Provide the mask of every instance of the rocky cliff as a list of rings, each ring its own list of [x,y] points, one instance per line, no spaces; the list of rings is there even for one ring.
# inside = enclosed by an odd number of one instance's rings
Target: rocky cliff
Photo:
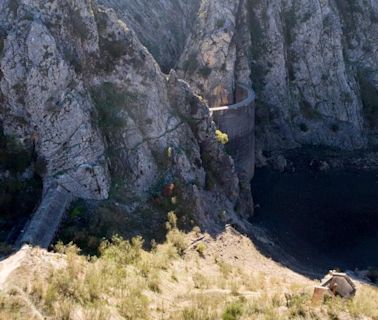
[[[377,90],[378,86],[376,70],[378,65],[377,53],[378,3],[374,1],[322,1],[304,0],[298,1],[284,0],[271,2],[259,1],[249,1],[248,8],[252,45],[251,49],[252,75],[259,99],[257,132],[260,149],[271,150],[291,147],[307,144],[333,146],[343,149],[353,149],[366,147],[369,143],[373,143],[376,129],[378,100]]]
[[[181,52],[179,60],[173,59],[169,65],[176,66],[180,76],[188,81],[195,91],[207,98],[211,107],[232,102],[236,82],[252,83],[257,93],[257,131],[258,149],[270,151],[298,147],[302,145],[322,145],[345,149],[364,148],[376,144],[377,110],[378,101],[377,86],[377,46],[378,10],[376,1],[347,1],[283,0],[271,2],[250,0],[235,0],[231,1],[209,0],[191,6],[190,15],[180,20],[187,25],[189,20],[191,28],[184,47],[176,45],[176,52]],[[159,10],[160,21],[170,21],[170,10]],[[178,29],[166,23],[164,34]],[[160,5],[169,5],[171,1],[159,1]],[[151,37],[148,27],[143,36]],[[125,11],[131,11],[130,6],[124,5]],[[185,6],[181,0],[180,7]]]
[[[284,0],[271,2],[261,1],[214,1],[202,1],[194,30],[187,42],[178,66],[182,75],[186,79],[214,105],[225,104],[232,98],[236,82],[250,83],[247,79],[249,75],[257,94],[257,120],[256,127],[258,150],[273,151],[297,147],[308,144],[328,146],[344,149],[355,149],[368,147],[376,144],[378,89],[376,70],[378,63],[377,54],[377,3],[373,1],[342,1]]]
[[[1,130],[31,156],[26,167],[42,176],[45,190],[52,184],[59,184],[79,198],[104,200],[110,197],[118,207],[126,212],[157,207],[161,210],[176,209],[184,215],[194,214],[208,225],[221,216],[236,219],[235,209],[248,208],[244,196],[240,197],[240,186],[233,161],[215,139],[215,126],[207,108],[232,103],[238,100],[237,83],[253,87],[256,92],[256,127],[258,152],[283,150],[306,145],[322,145],[348,150],[375,146],[378,121],[377,35],[378,23],[378,5],[375,1],[350,0],[346,1],[284,0],[275,1],[247,0],[214,0],[200,1],[162,0],[152,2],[118,0],[79,1],[7,0],[0,3],[0,110]]]
[[[33,150],[34,158],[45,167],[42,173],[45,191],[53,184],[59,184],[78,198],[104,200],[110,196],[110,201],[126,214],[138,210],[164,211],[172,210],[189,220],[199,221],[210,230],[218,228],[216,223],[237,220],[236,209],[240,207],[239,184],[232,158],[225,153],[224,148],[216,139],[215,130],[206,102],[195,94],[188,84],[179,79],[174,71],[166,76],[150,53],[137,37],[141,30],[137,23],[145,21],[145,16],[128,20],[128,12],[121,12],[122,21],[114,10],[90,1],[43,1],[12,0],[0,2],[1,56],[1,106],[0,119],[5,135],[14,139],[27,150]],[[168,45],[161,48],[161,52],[170,52],[168,42],[163,35],[160,40]],[[180,32],[189,25],[174,18],[180,25]],[[178,52],[172,52],[168,65],[178,56]],[[168,9],[163,3],[156,7],[162,10]],[[177,38],[177,47],[182,46],[183,40]],[[191,9],[192,5],[182,7],[183,12]],[[148,42],[148,33],[142,39]],[[151,16],[151,28],[155,25]],[[137,10],[142,3],[132,8]],[[36,160],[31,165],[36,168]]]
[[[245,1],[241,0],[237,0],[227,1],[219,0],[217,1],[203,1],[197,15],[194,30],[188,39],[184,50],[180,58],[178,66],[181,76],[189,82],[195,90],[203,95],[209,102],[210,106],[215,107],[233,103],[235,100],[235,93],[238,82],[250,86],[250,71],[248,57],[248,51],[250,44],[250,38],[248,32],[246,21],[246,14]]]
[[[116,10],[117,16],[124,21],[127,21],[128,26],[133,29],[138,38],[154,57],[164,72],[169,73],[170,69],[175,68],[184,49],[187,38],[195,29],[194,25],[201,0],[182,1],[172,0],[157,1],[141,0],[136,1],[114,0],[98,0],[98,3]]]

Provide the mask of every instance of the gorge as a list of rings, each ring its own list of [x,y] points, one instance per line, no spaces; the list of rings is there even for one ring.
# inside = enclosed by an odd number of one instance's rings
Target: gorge
[[[253,233],[253,228],[261,226],[272,239],[277,237],[280,250],[261,248],[279,261],[282,251],[297,258],[312,255],[323,262],[313,268],[322,271],[332,267],[347,269],[377,267],[378,191],[375,179],[378,161],[377,143],[378,103],[378,2],[374,0],[272,0],[171,0],[147,1],[107,0],[87,1],[1,0],[0,5],[0,124],[1,128],[0,191],[1,227],[0,242],[14,242],[26,221],[54,186],[59,185],[75,199],[67,212],[69,217],[57,238],[98,246],[100,239],[109,238],[115,233],[128,237],[141,234],[148,239],[160,239],[159,230],[164,229],[167,212],[175,211],[182,229],[199,225],[212,235],[219,234],[227,223],[246,234]],[[353,248],[349,238],[361,241],[368,237],[363,248],[356,244],[354,255],[342,250],[344,245]],[[218,129],[229,135],[230,142],[224,146],[215,138]],[[348,236],[344,237],[332,228],[340,220],[346,227]],[[216,110],[243,101],[247,97],[247,104],[236,110]],[[24,200],[13,201],[21,190],[27,193]],[[309,245],[302,248],[296,244],[311,240],[316,249]],[[323,253],[333,247],[341,256]],[[312,268],[304,259],[300,266]],[[15,219],[11,211],[21,211]],[[249,99],[253,90],[256,99]],[[295,236],[286,238],[287,231]]]

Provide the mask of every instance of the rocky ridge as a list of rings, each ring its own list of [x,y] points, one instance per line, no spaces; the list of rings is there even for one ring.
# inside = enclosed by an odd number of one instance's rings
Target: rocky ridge
[[[117,15],[121,20],[126,21],[128,25],[136,34],[138,38],[154,57],[164,72],[169,73],[170,69],[175,68],[184,49],[187,38],[195,28],[194,24],[201,0],[184,1],[170,0],[152,2],[147,0],[132,1],[104,0],[99,0],[98,3],[116,10]]]
[[[287,0],[268,3],[261,1],[249,1],[249,20],[252,38],[252,71],[259,101],[257,112],[257,133],[260,149],[271,150],[297,147],[304,144],[330,146],[342,149],[354,149],[363,148],[374,141],[376,114],[377,91],[376,70],[378,62],[376,55],[377,6],[376,2],[350,1],[325,1],[321,2],[309,0],[293,1]]]
[[[189,34],[184,47],[175,51],[182,52],[179,61],[170,63],[177,66],[180,76],[188,81],[195,91],[207,98],[211,107],[228,103],[232,100],[236,82],[252,83],[257,95],[257,122],[256,126],[258,150],[275,151],[307,145],[322,145],[347,150],[365,148],[376,144],[377,110],[378,99],[376,74],[377,64],[377,4],[373,1],[348,1],[282,0],[270,3],[263,1],[232,1],[210,0],[201,2],[196,13],[193,5],[191,13],[195,16],[192,25],[192,30]],[[160,10],[159,15],[161,21],[168,21],[169,11]],[[160,32],[167,33],[174,29],[167,27]],[[143,37],[151,36],[146,29]],[[171,2],[162,0],[162,5]],[[124,6],[126,12],[131,10]]]
[[[0,25],[2,30],[1,75],[1,123],[6,135],[14,137],[26,148],[32,150],[44,165],[43,176],[45,191],[56,182],[77,197],[87,199],[116,199],[117,206],[122,206],[125,213],[147,207],[158,210],[175,209],[184,216],[188,212],[210,229],[217,229],[217,221],[238,219],[235,210],[239,203],[239,187],[233,161],[225,152],[223,146],[216,141],[214,124],[211,120],[206,102],[192,92],[191,88],[172,71],[168,77],[162,73],[159,66],[125,21],[120,20],[114,10],[93,3],[72,0],[66,3],[55,1],[6,1],[1,3]],[[170,191],[161,195],[167,186]]]
[[[378,94],[376,44],[378,7],[375,2],[347,1],[284,0],[273,2],[238,0],[229,1],[217,0],[184,2],[167,0],[154,3],[102,0],[98,3],[71,1],[65,3],[25,0],[0,2],[0,54],[1,58],[0,93],[2,131],[8,136],[12,136],[33,154],[33,164],[43,176],[45,191],[52,183],[58,183],[80,198],[103,199],[116,194],[128,202],[127,210],[136,210],[145,199],[157,199],[165,187],[174,185],[173,199],[178,192],[184,200],[196,198],[194,211],[210,220],[209,197],[220,203],[217,212],[235,212],[234,208],[243,207],[239,195],[239,182],[231,160],[214,138],[214,127],[207,109],[208,105],[197,94],[204,96],[211,107],[237,101],[237,83],[254,86],[257,96],[257,151],[260,164],[264,163],[265,152],[284,150],[310,144],[350,150],[375,146]],[[171,67],[177,70],[167,76]]]

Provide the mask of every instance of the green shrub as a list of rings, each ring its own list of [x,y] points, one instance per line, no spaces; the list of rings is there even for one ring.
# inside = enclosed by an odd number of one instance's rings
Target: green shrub
[[[300,317],[305,318],[307,315],[307,311],[306,307],[309,300],[309,296],[305,293],[301,293],[297,294],[287,294],[285,295],[286,301],[286,305],[289,310],[290,316],[293,317]]]
[[[205,243],[201,242],[196,246],[196,251],[198,252],[200,256],[204,257],[204,252],[205,254],[206,248],[207,248]]]
[[[229,142],[229,138],[227,134],[222,132],[223,131],[217,130],[216,131],[216,138],[218,142],[224,145],[228,143]]]
[[[183,254],[184,256],[185,250],[186,250],[188,245],[185,234],[181,232],[181,231],[177,229],[172,229],[174,230],[169,231],[167,235],[167,239],[168,243],[172,244],[173,246],[176,250],[178,255],[182,256]]]
[[[13,173],[21,173],[32,164],[32,152],[26,148],[13,137],[4,135],[4,134],[0,127],[0,168],[7,170],[9,170]]]
[[[79,217],[86,213],[86,209],[84,201],[80,200],[76,201],[71,205],[71,208],[68,214],[68,216],[72,219]]]
[[[185,234],[178,229],[177,226],[177,217],[174,211],[170,211],[167,216],[168,221],[166,223],[166,227],[168,231],[167,235],[166,236],[167,242],[172,245],[175,249],[178,255],[182,256],[185,252],[186,248],[187,250],[188,245]]]
[[[166,224],[166,229],[169,231],[175,229],[177,229],[177,217],[174,211],[170,211],[169,213],[168,211],[167,220],[168,220]]]
[[[244,307],[242,303],[243,302],[237,301],[228,305],[224,311],[222,315],[222,320],[236,320],[240,319],[243,313],[243,309]]]
[[[124,265],[130,264],[134,263],[140,259],[143,243],[143,239],[140,237],[135,237],[130,240],[132,241],[126,240],[115,234],[110,241],[105,240],[100,247],[100,251],[101,257],[105,259],[114,261],[119,264]]]

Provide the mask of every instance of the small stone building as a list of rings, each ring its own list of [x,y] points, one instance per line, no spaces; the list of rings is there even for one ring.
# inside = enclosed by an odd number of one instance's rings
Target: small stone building
[[[356,287],[351,278],[346,274],[333,271],[330,271],[328,275],[323,279],[320,286],[315,287],[313,296],[312,301],[315,302],[321,302],[325,296],[339,296],[343,298],[353,298],[356,292]]]
[[[321,284],[322,287],[326,287],[329,288],[332,293],[336,296],[340,296],[344,298],[350,298],[354,296],[356,292],[356,288],[355,285],[351,279],[348,275],[344,273],[340,273],[333,271],[331,271],[323,280]]]

